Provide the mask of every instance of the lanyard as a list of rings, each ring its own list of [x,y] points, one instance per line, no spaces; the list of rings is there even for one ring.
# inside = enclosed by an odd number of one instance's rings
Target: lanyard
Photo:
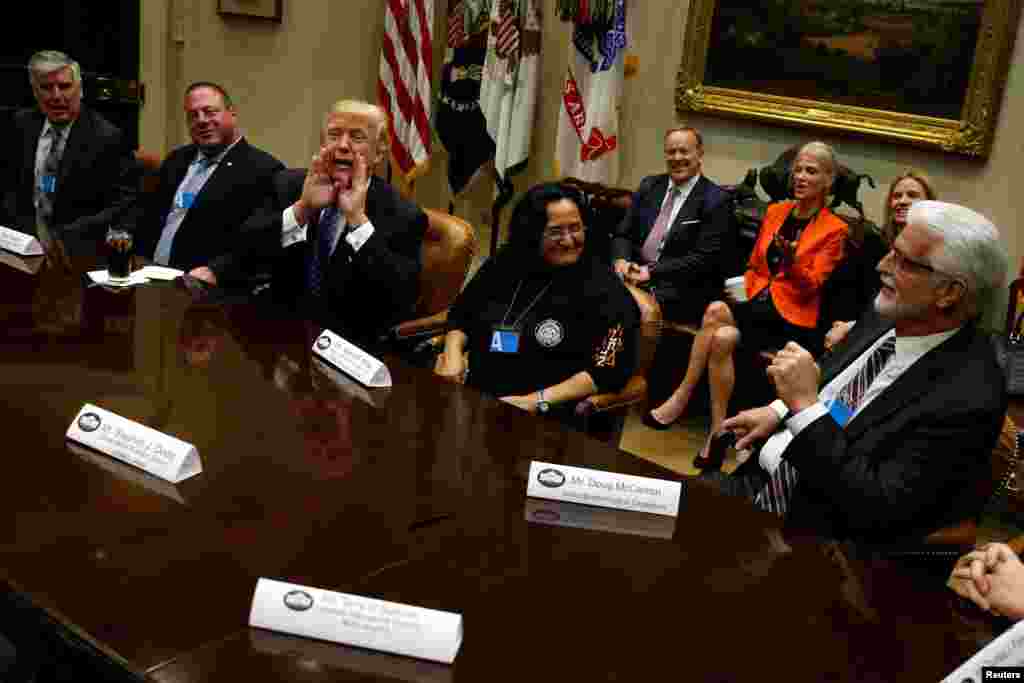
[[[520,324],[529,311],[534,307],[550,287],[552,283],[550,280],[541,290],[533,300],[521,313],[511,325],[511,328],[518,329]],[[504,326],[507,318],[513,307],[524,281],[520,280],[515,291],[512,299],[506,312],[501,321],[501,325]]]

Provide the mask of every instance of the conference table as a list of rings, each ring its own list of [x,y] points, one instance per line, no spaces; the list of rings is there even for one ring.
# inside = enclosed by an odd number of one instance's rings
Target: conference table
[[[773,516],[548,419],[534,417],[464,386],[448,384],[386,350],[379,353],[393,377],[391,389],[368,389],[313,359],[309,349],[320,327],[241,297],[211,297],[185,287],[180,280],[116,291],[89,285],[80,262],[70,268],[15,261],[7,254],[0,268],[0,402],[3,406],[3,473],[0,484],[0,584],[4,605],[0,633],[17,634],[21,617],[60,632],[61,639],[130,680],[163,681],[565,681],[644,680],[745,681],[779,677],[792,681],[939,680],[1006,627],[960,605],[939,573],[823,539],[783,534]],[[451,666],[247,627],[254,587],[260,577],[460,613],[466,630],[460,652]],[[196,445],[203,467],[201,474],[174,485],[66,441],[64,433],[84,403],[92,403]],[[533,459],[682,482],[683,494],[677,518],[526,498],[527,474]]]

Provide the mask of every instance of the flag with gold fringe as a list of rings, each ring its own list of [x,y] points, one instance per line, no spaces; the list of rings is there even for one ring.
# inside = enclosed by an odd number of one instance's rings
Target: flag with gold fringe
[[[541,0],[493,0],[490,15],[490,28],[481,84],[480,105],[486,120],[488,132],[495,144],[495,169],[501,181],[507,182],[508,176],[517,173],[525,167],[529,157],[539,88],[542,11]]]

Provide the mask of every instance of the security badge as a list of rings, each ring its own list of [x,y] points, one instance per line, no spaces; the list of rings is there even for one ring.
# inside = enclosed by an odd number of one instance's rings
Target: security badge
[[[56,176],[51,174],[49,175],[44,175],[39,177],[39,188],[40,192],[51,194],[55,192],[56,184]]]
[[[520,330],[510,325],[495,325],[492,329],[490,352],[517,354],[519,350]]]
[[[193,192],[180,192],[177,198],[176,204],[176,208],[181,209],[190,209],[194,203],[197,193]]]

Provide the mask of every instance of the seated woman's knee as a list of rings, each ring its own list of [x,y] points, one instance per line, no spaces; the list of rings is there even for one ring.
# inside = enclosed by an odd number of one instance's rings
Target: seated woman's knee
[[[730,325],[723,325],[715,330],[712,336],[711,343],[711,353],[717,355],[726,355],[731,354],[738,344],[740,337],[739,329]]]
[[[730,311],[728,305],[721,301],[715,301],[710,304],[706,310],[702,322],[702,327],[716,327],[731,323],[733,319]]]

